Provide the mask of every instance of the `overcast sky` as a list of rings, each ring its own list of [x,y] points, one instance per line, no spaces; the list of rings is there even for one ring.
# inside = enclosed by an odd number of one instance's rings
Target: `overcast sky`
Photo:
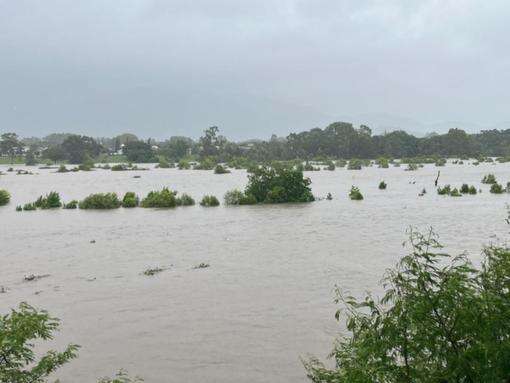
[[[147,137],[163,138],[172,135],[198,136],[208,126],[217,125],[224,134],[235,139],[281,135],[325,125],[336,120],[368,123],[377,131],[401,127],[419,133],[459,126],[471,131],[489,127],[510,127],[510,2],[506,0],[343,1],[339,0],[102,0],[0,0],[0,132],[15,131],[24,136],[61,132],[74,132],[97,136],[106,136],[128,131]]]

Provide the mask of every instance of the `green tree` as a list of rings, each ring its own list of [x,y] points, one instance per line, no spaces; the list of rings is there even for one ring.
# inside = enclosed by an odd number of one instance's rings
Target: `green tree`
[[[129,161],[132,162],[143,163],[156,162],[157,159],[152,149],[151,145],[142,141],[130,141],[125,145],[124,149],[124,153]]]
[[[11,383],[41,383],[46,382],[46,378],[59,368],[77,356],[78,345],[70,344],[61,353],[50,349],[40,357],[36,357],[34,342],[52,340],[54,332],[58,330],[60,323],[58,319],[52,317],[45,311],[40,311],[25,303],[21,303],[17,310],[12,309],[10,313],[0,317],[0,382]]]
[[[66,153],[62,147],[61,145],[54,145],[56,146],[51,146],[46,149],[42,152],[42,157],[46,159],[48,159],[56,163],[59,161],[65,160],[66,158]]]
[[[104,151],[104,148],[93,139],[92,137],[75,135],[69,135],[64,141],[61,146],[66,156],[70,163],[79,164],[83,163],[87,156],[92,158],[96,158],[100,153]]]
[[[481,268],[475,268],[464,255],[452,257],[444,253],[433,232],[426,235],[411,231],[410,238],[411,253],[400,260],[396,267],[388,272],[383,282],[386,292],[379,301],[369,294],[360,300],[338,293],[337,302],[343,303],[344,309],[337,312],[337,319],[345,312],[346,326],[351,335],[339,339],[331,355],[335,358],[336,367],[330,370],[314,357],[304,363],[309,377],[313,382],[327,383],[386,382],[391,383],[508,382],[510,378],[510,265],[510,249],[506,247],[489,247],[484,250],[484,258]]]
[[[22,154],[23,150],[23,145],[19,139],[17,133],[5,133],[0,136],[0,150],[1,154],[9,157],[12,163],[15,157]]]

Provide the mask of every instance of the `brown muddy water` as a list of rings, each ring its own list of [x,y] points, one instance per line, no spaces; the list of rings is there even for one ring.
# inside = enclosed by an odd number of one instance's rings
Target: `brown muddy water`
[[[63,174],[32,168],[36,175],[17,175],[10,173],[0,176],[0,189],[7,189],[12,195],[11,204],[0,208],[0,283],[7,291],[0,295],[0,314],[22,301],[48,310],[63,321],[62,330],[51,345],[58,348],[70,342],[81,344],[80,357],[66,366],[56,375],[63,383],[94,382],[97,377],[111,375],[121,367],[141,376],[148,382],[306,382],[300,358],[310,353],[324,360],[343,327],[334,320],[334,285],[353,294],[378,289],[378,283],[386,268],[391,267],[406,250],[402,245],[410,224],[424,230],[432,226],[451,253],[467,252],[474,261],[479,261],[481,245],[506,239],[510,229],[505,222],[509,194],[493,195],[480,181],[484,173],[493,172],[504,186],[510,179],[510,164],[448,165],[441,169],[440,185],[448,183],[458,187],[465,182],[484,190],[481,194],[457,198],[438,196],[432,184],[438,168],[428,165],[415,172],[407,172],[402,168],[307,172],[315,195],[323,197],[331,191],[333,201],[321,200],[310,204],[205,208],[198,206],[161,210],[137,208],[108,211],[57,210],[15,213],[15,205],[33,201],[40,195],[53,190],[60,192],[63,200],[80,199],[93,192],[136,192],[141,195],[164,186],[191,194],[197,201],[206,193],[222,197],[228,189],[245,187],[246,171],[217,176],[210,171],[182,171],[171,169],[129,172],[96,171]],[[365,201],[350,201],[347,196],[351,185],[358,185],[365,197]],[[160,266],[168,269],[152,277],[141,275],[146,268]],[[50,275],[37,281],[24,282],[27,274]],[[380,191],[377,186],[383,178],[388,184],[388,190]],[[210,263],[209,269],[192,269],[201,262]],[[425,187],[429,193],[422,197],[417,194]]]

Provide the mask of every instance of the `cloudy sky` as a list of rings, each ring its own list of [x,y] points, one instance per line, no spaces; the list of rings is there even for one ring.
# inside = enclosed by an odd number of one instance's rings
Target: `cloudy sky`
[[[337,120],[369,123],[377,131],[401,127],[419,133],[459,126],[471,131],[491,127],[510,127],[510,2],[506,0],[403,0],[399,1],[321,0],[91,0],[0,0],[0,131],[15,131],[24,136],[66,131],[103,136],[129,131],[144,137],[160,138],[175,135],[197,136],[208,126],[217,125],[224,134],[235,139],[280,135],[324,125]]]

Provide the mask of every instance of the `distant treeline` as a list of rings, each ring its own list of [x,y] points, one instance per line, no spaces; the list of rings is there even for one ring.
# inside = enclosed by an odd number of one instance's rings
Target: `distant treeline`
[[[276,160],[331,158],[340,159],[363,158],[404,158],[426,156],[457,157],[502,156],[510,156],[510,130],[488,130],[473,134],[468,134],[462,129],[451,129],[445,134],[430,134],[425,137],[417,137],[400,130],[374,136],[368,126],[355,127],[351,123],[335,122],[323,129],[316,128],[300,133],[293,133],[284,138],[273,136],[268,140],[252,140],[241,142],[230,141],[219,133],[219,129],[214,126],[205,130],[203,135],[197,140],[185,137],[172,137],[164,141],[148,140],[141,140],[133,134],[124,134],[111,138],[95,138],[70,134],[53,134],[43,138],[20,138],[14,133],[5,133],[1,135],[0,146],[0,155],[7,158],[26,157],[27,161],[48,160],[55,162],[64,161],[71,163],[82,163],[87,160],[114,155],[122,155],[130,162],[155,162],[163,158],[177,162],[183,159],[192,160],[202,160],[206,158],[216,162],[225,162],[239,160],[247,160],[261,163]]]

